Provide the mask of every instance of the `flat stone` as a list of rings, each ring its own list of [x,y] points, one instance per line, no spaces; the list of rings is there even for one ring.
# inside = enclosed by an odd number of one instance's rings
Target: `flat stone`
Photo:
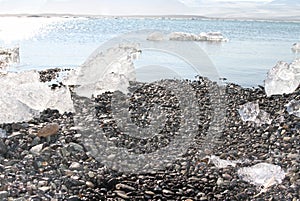
[[[127,196],[125,192],[121,191],[114,191],[118,196],[124,199],[129,199],[130,197],[128,195]]]
[[[30,149],[30,152],[34,154],[39,154],[43,148],[43,144],[39,144],[34,146]]]
[[[133,191],[137,190],[133,187],[126,184],[119,183],[117,184],[116,185],[116,189],[121,189],[127,191]]]
[[[0,200],[3,200],[8,198],[8,192],[6,191],[0,191]]]
[[[48,124],[39,130],[37,136],[42,137],[46,137],[51,136],[57,134],[57,133],[59,130],[60,126],[56,123],[50,123]]]
[[[69,169],[74,170],[80,170],[81,168],[81,167],[80,163],[76,162],[72,162],[70,166],[69,165]]]
[[[86,181],[86,186],[91,187],[89,188],[94,188],[94,184],[91,182],[90,181]]]
[[[0,139],[0,155],[2,155],[6,153],[7,151],[7,147],[3,141],[4,140]]]

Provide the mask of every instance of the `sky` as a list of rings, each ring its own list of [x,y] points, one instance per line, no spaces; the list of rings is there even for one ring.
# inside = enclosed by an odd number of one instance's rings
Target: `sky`
[[[211,17],[245,18],[300,18],[300,0],[125,0],[45,0],[0,0],[0,14],[36,14],[47,13],[91,15],[174,15],[195,15]]]

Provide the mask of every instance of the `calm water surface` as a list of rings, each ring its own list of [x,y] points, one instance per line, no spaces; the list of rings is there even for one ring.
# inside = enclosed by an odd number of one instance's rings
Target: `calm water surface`
[[[295,54],[290,50],[293,43],[300,41],[300,22],[294,22],[244,21],[230,20],[214,20],[160,19],[133,19],[111,18],[107,19],[71,18],[22,18],[2,17],[0,20],[0,46],[11,46],[20,45],[21,64],[16,67],[17,70],[34,69],[41,69],[51,67],[76,67],[83,63],[92,52],[103,43],[123,33],[145,29],[156,29],[171,32],[178,31],[196,33],[212,31],[219,31],[230,40],[225,43],[216,43],[198,42],[198,44],[207,54],[216,67],[221,77],[226,77],[230,82],[234,82],[249,87],[262,84],[268,70],[275,65],[277,61],[285,61],[290,62],[294,59],[300,56]],[[151,59],[146,56],[142,57],[137,63],[150,65]],[[166,60],[167,61],[171,67],[173,60]]]

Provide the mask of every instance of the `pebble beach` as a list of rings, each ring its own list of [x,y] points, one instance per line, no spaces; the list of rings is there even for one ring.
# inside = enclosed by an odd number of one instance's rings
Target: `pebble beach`
[[[204,140],[211,121],[212,105],[206,95],[210,87],[216,84],[206,78],[199,77],[190,83],[196,92],[200,110],[202,115],[199,121],[199,128],[193,143],[187,150],[184,157],[166,165],[160,170],[143,173],[128,173],[118,171],[107,166],[100,161],[95,159],[84,146],[83,135],[74,122],[75,113],[61,113],[57,110],[49,109],[42,111],[39,117],[26,122],[0,124],[0,200],[14,200],[19,201],[32,200],[65,200],[69,201],[86,200],[182,200],[188,201],[205,200],[285,200],[298,201],[300,197],[300,157],[299,153],[300,141],[300,118],[287,112],[286,105],[292,100],[300,100],[300,88],[290,94],[267,96],[262,86],[254,88],[244,88],[231,82],[220,86],[224,92],[222,96],[224,113],[223,126],[210,149],[201,150],[208,142]],[[280,166],[286,174],[282,182],[262,188],[244,180],[238,174],[239,168],[251,166],[262,162]],[[257,102],[260,108],[270,115],[271,123],[258,125],[252,122],[242,120],[238,111],[241,105],[250,102]],[[107,128],[113,124],[104,125],[101,119],[105,115],[109,116],[110,111],[109,105],[111,93],[105,93],[90,100],[96,105],[97,116],[99,120],[99,129]],[[136,145],[142,153],[152,150],[143,150],[143,145],[159,148],[154,146],[156,141],[142,143],[131,138],[127,139],[112,132],[113,137],[122,140],[116,145],[134,149]],[[50,69],[39,72],[41,82],[55,80],[60,69]],[[166,141],[172,140],[172,129],[176,129],[176,112],[172,122],[171,120],[162,134]],[[234,166],[218,167],[211,160],[212,155],[217,156],[221,159],[231,161],[240,161]],[[137,114],[136,121],[139,121],[139,104],[133,104]],[[49,85],[52,89],[61,87],[61,83]],[[148,93],[154,93],[158,90],[147,90]],[[172,106],[173,102],[169,100],[168,104]],[[144,94],[144,90],[138,92]]]

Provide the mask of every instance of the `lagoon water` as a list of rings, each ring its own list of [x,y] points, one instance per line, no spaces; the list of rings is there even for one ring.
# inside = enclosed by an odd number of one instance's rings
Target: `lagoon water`
[[[11,70],[43,69],[51,67],[76,67],[82,64],[94,50],[98,48],[101,44],[122,34],[134,31],[148,29],[162,30],[168,33],[177,31],[195,33],[214,31],[218,31],[228,38],[228,42],[219,43],[197,42],[200,47],[208,56],[218,71],[220,77],[226,77],[229,82],[233,82],[248,87],[262,85],[267,72],[271,68],[279,61],[283,61],[290,62],[300,56],[291,51],[292,44],[300,41],[300,22],[245,21],[233,20],[217,20],[199,19],[195,20],[187,19],[166,19],[100,18],[66,18],[52,17],[48,18],[40,17],[0,17],[0,47],[5,46],[5,47],[20,46],[20,53],[21,63]],[[140,59],[136,61],[136,65],[151,65],[158,66],[161,64],[165,66],[180,66],[181,63],[169,58],[158,58],[155,52],[156,59],[151,58],[151,55],[142,55]]]

